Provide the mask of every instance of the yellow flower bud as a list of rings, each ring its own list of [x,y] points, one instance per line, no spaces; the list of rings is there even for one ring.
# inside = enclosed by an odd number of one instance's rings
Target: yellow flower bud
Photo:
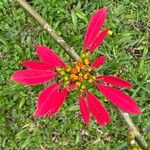
[[[65,84],[69,84],[71,82],[67,81],[66,80]]]
[[[127,137],[129,142],[135,139],[135,135],[131,132],[129,132]]]
[[[81,82],[76,82],[75,85],[79,87],[81,86]]]
[[[90,62],[90,61],[87,57],[84,61],[84,62],[87,66]]]
[[[66,81],[69,79],[66,75],[64,78],[65,82]]]
[[[85,89],[86,88],[84,84],[83,86],[82,84],[81,89]]]
[[[78,60],[77,62],[77,66],[82,67],[83,65],[83,64],[82,60]]]
[[[136,147],[133,147],[132,150],[140,150]]]
[[[95,80],[96,80],[96,77],[95,76],[91,76],[92,79]]]
[[[90,72],[92,70],[90,66],[87,70]]]
[[[77,80],[78,77],[74,74],[71,74],[70,76],[70,80],[74,80],[72,81]]]
[[[114,33],[113,32],[112,30],[109,30],[108,33],[110,36]]]
[[[84,54],[83,52],[81,55],[81,58],[85,58],[86,56],[85,52]]]
[[[67,66],[66,69],[67,72],[70,72],[71,71],[71,67],[69,66]]]
[[[84,76],[84,79],[87,79],[91,76],[90,73],[86,73]]]
[[[66,73],[62,70],[61,72],[60,70],[60,74],[63,75]]]
[[[82,70],[86,71],[87,69],[85,65],[82,65],[81,68]]]
[[[80,67],[78,66],[76,66],[77,71],[80,72]]]
[[[79,73],[79,76],[82,77],[84,75],[81,73]]]
[[[79,71],[75,68],[72,68],[72,71],[70,71],[74,74],[77,74],[78,72]]]
[[[92,79],[89,79],[88,82],[91,83],[95,80]]]

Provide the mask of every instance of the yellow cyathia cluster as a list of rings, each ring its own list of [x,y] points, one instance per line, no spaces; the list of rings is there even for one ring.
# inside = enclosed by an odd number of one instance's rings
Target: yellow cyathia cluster
[[[63,82],[66,84],[68,84],[72,83],[78,87],[80,89],[85,89],[87,84],[87,83],[91,83],[95,81],[96,78],[91,73],[92,68],[89,66],[90,62],[90,58],[89,60],[88,55],[89,54],[83,53],[82,52],[81,59],[74,63],[70,65],[66,65],[65,68],[58,68],[57,71],[62,77],[63,78]]]
[[[109,30],[108,33],[110,36],[114,33],[113,32],[112,30]]]

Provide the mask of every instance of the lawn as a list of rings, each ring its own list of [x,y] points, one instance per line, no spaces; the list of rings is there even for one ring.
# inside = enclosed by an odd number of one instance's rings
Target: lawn
[[[128,127],[114,106],[107,101],[96,90],[95,93],[103,102],[111,114],[111,121],[109,125],[102,127],[97,124],[93,118],[88,126],[83,123],[79,112],[79,108],[77,100],[77,93],[72,93],[68,98],[60,111],[53,118],[37,118],[32,115],[35,109],[35,105],[38,94],[46,85],[34,86],[25,86],[14,82],[9,79],[11,75],[15,70],[24,69],[19,63],[22,60],[37,58],[34,52],[35,45],[40,44],[46,45],[54,49],[66,62],[72,61],[62,49],[21,7],[14,0],[0,0],[0,66],[1,67],[0,80],[0,149],[11,150],[50,150],[48,149],[75,150],[83,149],[92,150],[122,150],[127,149],[127,139]],[[87,0],[67,0],[63,1],[57,0],[27,0],[38,12],[56,31],[60,35],[71,45],[75,48],[76,52],[80,54],[82,47],[82,43],[86,29],[90,16],[94,10],[106,6],[108,10],[108,15],[105,27],[109,26],[113,33],[112,35],[107,37],[99,49],[92,56],[92,58],[99,55],[106,55],[108,59],[106,63],[102,68],[98,70],[98,74],[107,74],[112,75],[119,74],[125,79],[129,80],[134,84],[134,88],[126,91],[137,101],[142,110],[142,115],[131,115],[131,117],[141,133],[143,134],[146,140],[150,142],[150,36],[150,5],[149,0],[97,0],[93,1]]]

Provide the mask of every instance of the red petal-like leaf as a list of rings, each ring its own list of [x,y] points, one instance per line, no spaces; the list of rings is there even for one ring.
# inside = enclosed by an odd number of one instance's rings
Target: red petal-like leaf
[[[83,121],[85,124],[88,124],[90,119],[89,111],[86,103],[82,95],[81,97],[80,95],[79,100],[80,110]]]
[[[60,83],[54,83],[50,85],[42,91],[40,93],[38,97],[38,100],[37,107],[41,107],[42,106],[44,102],[49,101],[47,100],[51,98],[51,95],[54,91],[56,95],[57,94],[58,94],[60,86]]]
[[[96,79],[99,80],[103,81],[103,82],[111,84],[118,87],[125,88],[131,88],[132,87],[132,83],[131,83],[128,81],[122,79],[116,76],[109,76],[105,75],[103,76],[97,76]]]
[[[96,84],[96,85],[100,92],[108,98],[113,104],[121,109],[126,112],[133,114],[137,114],[141,113],[141,111],[137,104],[134,100],[135,99],[133,99],[126,94],[121,91],[118,90],[114,88],[99,84]]]
[[[53,50],[48,48],[48,47],[41,45],[40,45],[36,47],[36,51],[39,57],[45,62],[51,65],[51,66],[60,67],[65,65],[63,61]]]
[[[103,126],[108,124],[110,121],[110,117],[108,112],[102,104],[98,99],[98,98],[91,93],[89,92],[87,92],[87,98],[90,111],[95,118],[97,120],[98,124]]]
[[[68,91],[65,89],[61,90],[56,96],[55,94],[55,98],[54,101],[51,101],[50,110],[50,111],[48,115],[50,117],[59,111],[59,109],[63,104],[66,99],[67,95],[68,95]]]
[[[95,60],[91,66],[94,68],[97,68],[104,64],[106,59],[106,56],[101,56],[99,57]]]
[[[25,61],[21,62],[21,64],[30,69],[37,70],[51,70],[55,68],[55,65],[51,64],[51,65],[47,63],[43,62],[35,61],[30,60],[32,61],[28,60],[30,61]]]
[[[101,44],[107,35],[109,29],[106,29],[104,30],[100,33],[99,34],[94,40],[90,46],[89,50],[91,54],[100,44],[101,46]]]
[[[89,24],[87,28],[87,31],[85,35],[84,42],[84,47],[85,49],[89,48],[89,46],[93,41],[98,34],[98,33],[104,24],[106,19],[106,14],[107,16],[106,12],[106,8],[102,8],[100,9],[94,13],[91,17]]]
[[[47,115],[50,111],[51,107],[51,103],[54,103],[55,102],[55,98],[57,94],[58,96],[59,90],[60,85],[57,83],[55,83],[51,85],[44,89],[39,95],[37,104],[37,108],[34,114],[36,116],[41,117]]]
[[[49,71],[39,70],[18,70],[20,71],[16,71],[12,76],[11,79],[17,82],[27,85],[37,85],[48,81],[55,77],[57,74],[57,73]]]

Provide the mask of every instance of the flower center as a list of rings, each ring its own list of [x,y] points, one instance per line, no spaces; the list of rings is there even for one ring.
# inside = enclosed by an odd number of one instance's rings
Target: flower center
[[[58,67],[57,72],[60,74],[64,84],[67,85],[73,84],[74,85],[80,90],[81,90],[81,91],[85,89],[88,85],[89,84],[95,81],[95,76],[91,74],[91,72],[92,68],[89,66],[90,62],[90,60],[87,53],[82,53],[81,55],[81,59],[77,61],[76,62],[69,65],[67,65],[63,68],[59,68]]]

